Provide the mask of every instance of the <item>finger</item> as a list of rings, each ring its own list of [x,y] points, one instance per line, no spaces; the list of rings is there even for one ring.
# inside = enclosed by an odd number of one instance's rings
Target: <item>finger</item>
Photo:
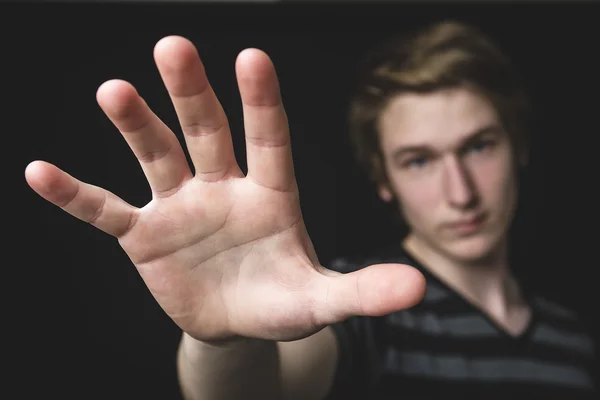
[[[107,190],[80,181],[51,164],[41,161],[36,161],[31,163],[26,167],[25,176],[30,187],[45,199],[61,208],[72,215],[88,223],[113,236],[120,237],[130,230],[136,221],[137,208],[127,203]]]
[[[237,59],[236,66],[237,77],[243,104],[244,122],[246,138],[248,171],[248,176],[256,182],[264,186],[279,190],[289,190],[295,183],[287,117],[282,103],[278,81],[274,67],[268,56],[262,51],[255,49],[247,49],[240,53]]]
[[[239,174],[239,169],[235,160],[230,129],[225,113],[212,88],[209,83],[203,65],[193,44],[185,38],[174,36],[170,36],[159,41],[155,47],[154,55],[156,63],[162,78],[169,93],[178,116],[190,155],[195,168],[196,175],[205,180],[214,181],[221,179],[235,166]]]
[[[426,283],[423,275],[413,267],[401,264],[377,264],[348,274],[328,274],[325,279],[326,283],[321,300],[316,319],[325,325],[342,321],[352,316],[382,316],[394,312],[409,308],[420,302],[425,292]]]
[[[153,193],[161,197],[171,194],[191,177],[191,172],[182,148],[176,136],[150,109],[131,84],[120,80],[110,80],[101,85],[97,93],[97,100],[100,106],[108,117],[119,130],[138,159],[147,178]]]

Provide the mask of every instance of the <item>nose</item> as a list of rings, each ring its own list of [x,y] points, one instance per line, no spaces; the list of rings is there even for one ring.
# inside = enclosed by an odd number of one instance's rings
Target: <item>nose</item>
[[[466,209],[474,207],[477,202],[477,195],[470,175],[465,167],[457,157],[453,157],[446,160],[444,167],[443,182],[442,184],[445,196],[449,204],[454,207],[462,209]]]

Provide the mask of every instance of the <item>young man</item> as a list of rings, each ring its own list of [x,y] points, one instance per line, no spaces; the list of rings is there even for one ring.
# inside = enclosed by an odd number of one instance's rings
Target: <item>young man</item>
[[[175,135],[155,116],[129,83],[111,80],[100,87],[97,96],[100,106],[121,132],[139,160],[153,192],[152,201],[139,210],[105,190],[79,181],[48,163],[37,161],[27,166],[26,179],[36,192],[71,214],[118,238],[161,307],[184,331],[177,360],[182,390],[187,399],[342,399],[433,398],[456,395],[465,398],[506,398],[510,396],[577,398],[593,395],[591,341],[572,312],[528,293],[511,274],[508,262],[507,234],[517,200],[518,167],[526,163],[526,100],[504,56],[479,32],[458,24],[442,23],[382,48],[369,58],[351,110],[352,132],[360,160],[367,166],[383,200],[397,205],[410,232],[398,237],[396,246],[363,263],[337,262],[328,269],[320,264],[302,220],[292,161],[287,122],[273,65],[264,53],[251,48],[238,55],[236,71],[244,108],[248,169],[244,177],[234,158],[228,123],[192,44],[180,37],[166,37],[155,47],[155,60],[176,109],[195,170],[193,175]]]
[[[350,112],[353,141],[357,156],[369,172],[382,200],[397,205],[409,233],[393,247],[378,254],[365,264],[393,262],[415,266],[425,275],[428,285],[424,300],[415,307],[379,318],[355,318],[334,328],[341,346],[338,380],[345,383],[334,388],[348,398],[358,391],[366,398],[392,398],[400,392],[404,398],[435,398],[454,394],[463,398],[504,398],[520,394],[537,397],[568,398],[591,395],[593,388],[593,342],[573,313],[530,292],[515,277],[509,264],[509,230],[517,204],[519,169],[527,164],[528,126],[528,100],[509,61],[491,41],[475,29],[455,23],[442,23],[428,28],[411,37],[393,40],[373,52],[365,63]],[[340,272],[351,272],[361,267],[341,260],[335,266]]]

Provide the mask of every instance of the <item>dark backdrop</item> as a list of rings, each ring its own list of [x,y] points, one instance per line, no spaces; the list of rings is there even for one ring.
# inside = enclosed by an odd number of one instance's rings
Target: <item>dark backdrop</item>
[[[595,330],[598,321],[594,305],[598,299],[594,276],[597,271],[598,216],[597,205],[599,68],[597,63],[599,9],[595,3],[566,4],[430,4],[303,4],[299,5],[115,4],[73,5],[23,3],[19,6],[2,4],[3,26],[3,158],[5,182],[1,189],[5,206],[4,267],[5,318],[6,348],[11,356],[9,383],[16,383],[21,398],[34,398],[33,393],[62,398],[120,398],[178,399],[174,360],[180,331],[156,304],[116,240],[71,217],[38,197],[26,184],[22,174],[27,163],[37,158],[52,162],[81,179],[108,188],[136,206],[145,205],[150,194],[136,159],[94,101],[96,88],[106,79],[119,78],[130,80],[162,119],[175,128],[177,121],[152,60],[153,44],[164,35],[177,34],[191,38],[197,45],[215,89],[230,116],[237,141],[237,153],[243,162],[240,102],[233,73],[235,56],[243,47],[259,47],[269,52],[277,66],[291,125],[293,149],[307,227],[324,264],[337,255],[361,255],[389,240],[395,229],[365,179],[352,162],[345,132],[345,112],[355,64],[369,47],[388,35],[442,18],[458,18],[482,27],[503,47],[523,73],[537,107],[532,164],[523,183],[523,205],[518,217],[516,241],[520,256],[519,272],[542,292],[579,310]]]

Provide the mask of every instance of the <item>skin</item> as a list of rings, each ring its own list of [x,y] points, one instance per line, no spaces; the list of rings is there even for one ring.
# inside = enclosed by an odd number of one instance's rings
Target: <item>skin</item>
[[[425,278],[413,267],[399,264],[377,264],[344,276],[326,269],[320,263],[304,225],[294,173],[287,120],[273,63],[265,53],[256,49],[243,50],[236,60],[236,73],[243,104],[248,173],[244,176],[235,160],[228,120],[210,85],[197,51],[187,39],[171,35],[158,42],[154,51],[155,62],[175,108],[193,164],[193,172],[174,133],[158,119],[130,83],[120,80],[106,81],[97,91],[97,101],[137,157],[152,190],[152,199],[140,209],[104,189],[79,180],[46,161],[33,161],[25,170],[25,179],[35,192],[72,215],[117,238],[158,303],[183,331],[178,357],[178,372],[185,399],[241,398],[319,399],[329,391],[337,360],[336,338],[329,325],[357,315],[379,316],[409,308],[421,300],[425,290]],[[458,90],[423,96],[408,95],[396,98],[382,114],[380,130],[389,182],[378,189],[383,201],[396,201],[413,230],[404,244],[427,265],[439,266],[438,274],[490,310],[507,298],[505,290],[486,291],[488,299],[471,290],[486,282],[504,282],[504,239],[516,197],[513,154],[492,107],[470,91]],[[483,127],[496,127],[484,134],[495,138],[495,146],[466,145],[465,138]],[[411,161],[397,159],[399,146],[427,145],[427,154],[411,154]],[[480,215],[485,216],[478,224],[457,230],[443,225]],[[497,275],[481,274],[472,271],[497,271]],[[519,328],[509,317],[509,326]]]
[[[186,38],[171,36],[158,41],[154,51],[155,62],[176,110],[195,169],[193,173],[173,132],[152,112],[133,86],[126,81],[114,80],[106,82],[97,90],[97,102],[119,131],[138,159],[152,190],[152,200],[142,208],[136,208],[106,190],[81,181],[47,162],[35,161],[27,166],[25,176],[31,188],[44,198],[76,217],[117,238],[160,306],[187,335],[199,341],[214,342],[246,338],[286,341],[308,337],[328,325],[355,315],[381,315],[410,307],[422,299],[425,286],[424,277],[412,267],[397,264],[377,265],[355,273],[343,275],[329,271],[320,265],[301,215],[292,159],[287,121],[273,64],[265,53],[256,49],[243,50],[236,61],[236,73],[243,105],[248,172],[245,177],[235,160],[227,118],[210,85],[195,47]]]
[[[518,157],[493,105],[477,92],[463,86],[426,94],[402,94],[392,99],[382,113],[379,122],[380,144],[384,158],[388,184],[379,185],[379,195],[386,202],[396,202],[411,229],[404,243],[405,247],[431,271],[491,317],[510,334],[517,335],[525,329],[530,317],[530,310],[522,296],[515,278],[511,275],[508,264],[507,233],[513,217],[517,200],[517,166],[525,161],[525,157]]]
[[[380,136],[389,185],[380,187],[380,196],[387,201],[396,200],[416,239],[451,259],[466,263],[476,263],[484,259],[501,247],[515,208],[517,193],[517,178],[511,143],[492,105],[473,91],[457,88],[427,95],[407,94],[395,98],[382,114],[380,121]],[[461,222],[472,224],[459,227],[452,225]]]

